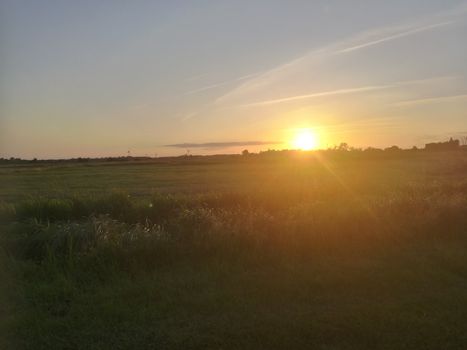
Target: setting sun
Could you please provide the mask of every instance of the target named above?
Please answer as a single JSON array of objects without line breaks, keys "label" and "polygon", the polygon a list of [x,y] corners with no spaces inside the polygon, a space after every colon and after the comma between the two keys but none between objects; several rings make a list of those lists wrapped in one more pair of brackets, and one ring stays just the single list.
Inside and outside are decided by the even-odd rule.
[{"label": "setting sun", "polygon": [[294,148],[302,150],[310,150],[315,149],[318,145],[318,140],[316,134],[312,131],[308,129],[304,130],[300,130],[296,135],[292,143]]}]

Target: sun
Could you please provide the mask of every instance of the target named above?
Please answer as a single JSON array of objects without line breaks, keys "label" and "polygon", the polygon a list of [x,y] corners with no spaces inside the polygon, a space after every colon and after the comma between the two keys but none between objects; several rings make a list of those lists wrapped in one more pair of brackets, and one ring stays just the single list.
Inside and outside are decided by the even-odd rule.
[{"label": "sun", "polygon": [[301,130],[296,134],[292,143],[294,148],[302,150],[311,150],[315,149],[318,145],[318,141],[316,133],[315,134],[312,130],[306,129],[305,130]]}]

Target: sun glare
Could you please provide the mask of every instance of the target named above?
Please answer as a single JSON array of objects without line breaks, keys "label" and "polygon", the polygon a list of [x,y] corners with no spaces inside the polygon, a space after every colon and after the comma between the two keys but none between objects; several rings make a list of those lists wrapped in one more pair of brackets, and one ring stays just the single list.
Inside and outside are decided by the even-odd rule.
[{"label": "sun glare", "polygon": [[296,134],[292,144],[295,149],[306,150],[311,150],[315,149],[318,145],[318,140],[316,134],[311,130],[307,129],[305,130],[301,130]]}]

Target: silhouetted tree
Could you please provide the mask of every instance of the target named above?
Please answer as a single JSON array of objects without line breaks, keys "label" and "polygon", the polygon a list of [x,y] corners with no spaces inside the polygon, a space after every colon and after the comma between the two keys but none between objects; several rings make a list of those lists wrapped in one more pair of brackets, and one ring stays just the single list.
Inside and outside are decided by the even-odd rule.
[{"label": "silhouetted tree", "polygon": [[394,145],[393,146],[386,148],[385,147],[385,151],[399,151],[400,149],[398,146]]},{"label": "silhouetted tree", "polygon": [[337,150],[342,151],[346,151],[350,150],[350,148],[348,144],[344,142],[343,142],[338,146]]}]

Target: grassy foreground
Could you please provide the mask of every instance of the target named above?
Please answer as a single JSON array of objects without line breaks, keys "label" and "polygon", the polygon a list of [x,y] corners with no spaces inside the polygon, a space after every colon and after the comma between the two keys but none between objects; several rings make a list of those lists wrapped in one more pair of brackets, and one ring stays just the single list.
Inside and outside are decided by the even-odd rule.
[{"label": "grassy foreground", "polygon": [[466,152],[426,154],[421,152],[395,154],[390,157],[357,156],[349,154],[335,156],[331,154],[225,160],[210,162],[184,160],[173,164],[136,164],[3,167],[0,171],[2,203],[0,207],[1,225],[0,348],[11,349],[445,349],[463,349],[467,347],[467,156]]}]

